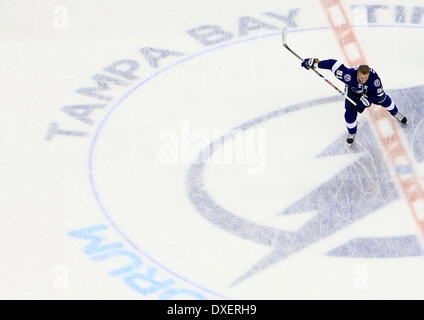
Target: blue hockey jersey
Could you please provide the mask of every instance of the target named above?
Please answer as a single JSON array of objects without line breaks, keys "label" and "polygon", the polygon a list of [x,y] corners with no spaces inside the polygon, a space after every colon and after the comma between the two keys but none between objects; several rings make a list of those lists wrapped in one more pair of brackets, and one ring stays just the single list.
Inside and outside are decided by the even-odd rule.
[{"label": "blue hockey jersey", "polygon": [[376,72],[371,67],[369,77],[365,84],[362,84],[359,80],[357,74],[357,70],[359,66],[352,68],[348,68],[341,62],[337,60],[331,59],[323,60],[318,62],[318,67],[324,69],[328,69],[332,71],[336,77],[347,85],[351,91],[359,96],[365,95],[365,96],[370,103],[380,104],[387,98],[382,85],[381,80]]}]

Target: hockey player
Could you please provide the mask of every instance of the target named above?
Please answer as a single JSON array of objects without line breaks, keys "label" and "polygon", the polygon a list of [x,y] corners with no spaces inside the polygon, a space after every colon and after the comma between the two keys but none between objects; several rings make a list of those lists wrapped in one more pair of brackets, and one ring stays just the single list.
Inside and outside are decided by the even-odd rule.
[{"label": "hockey player", "polygon": [[345,101],[345,119],[348,132],[347,143],[353,143],[357,130],[357,112],[361,113],[372,104],[376,104],[383,107],[400,122],[406,124],[407,120],[405,116],[399,112],[397,107],[388,95],[384,92],[381,81],[378,75],[373,69],[366,65],[361,65],[354,68],[347,68],[342,62],[332,59],[324,60],[320,61],[316,58],[306,58],[300,65],[307,69],[319,67],[318,68],[331,70],[337,78],[346,84],[347,96],[357,103],[355,107],[347,98]]}]

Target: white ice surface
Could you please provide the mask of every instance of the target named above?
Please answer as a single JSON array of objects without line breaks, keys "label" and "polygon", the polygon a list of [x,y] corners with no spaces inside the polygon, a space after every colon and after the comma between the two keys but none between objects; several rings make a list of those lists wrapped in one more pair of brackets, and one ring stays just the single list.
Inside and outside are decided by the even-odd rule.
[{"label": "white ice surface", "polygon": [[[407,202],[400,198],[363,219],[234,286],[229,285],[270,252],[270,247],[231,234],[211,223],[198,213],[187,197],[186,180],[191,158],[207,147],[214,132],[224,133],[245,122],[286,106],[335,95],[335,91],[312,73],[301,69],[298,60],[282,48],[279,33],[283,22],[262,13],[271,11],[286,16],[291,9],[301,8],[295,19],[298,28],[316,30],[289,33],[288,38],[294,49],[306,57],[344,59],[320,1],[208,1],[202,0],[164,1],[60,1],[0,1],[0,68],[2,77],[0,95],[0,208],[2,220],[0,224],[0,299],[160,299],[166,288],[142,294],[124,282],[125,274],[112,276],[108,273],[129,263],[128,256],[96,263],[84,250],[89,241],[71,237],[68,232],[103,224],[104,244],[120,242],[125,250],[139,256],[143,265],[134,272],[157,270],[156,281],[173,280],[171,287],[195,291],[209,298],[257,299],[334,298],[424,298],[424,259],[420,257],[380,259],[365,259],[330,257],[326,253],[354,238],[420,235]],[[350,153],[327,158],[314,158],[337,139],[345,139],[344,104],[340,101],[301,110],[265,122],[256,127],[252,135],[263,134],[264,162],[209,164],[204,171],[204,186],[219,205],[249,221],[269,227],[295,231],[316,215],[314,211],[288,216],[275,216],[362,156]],[[368,2],[348,0],[343,3],[368,63],[378,71],[385,88],[396,89],[422,85],[421,72],[413,71],[424,67],[424,16],[419,24],[410,24],[413,7],[422,6],[422,1],[383,1],[389,9],[376,11],[379,27],[369,27],[365,11],[351,6]],[[138,78],[124,87],[115,86],[106,93],[114,98],[107,102],[76,93],[76,89],[94,86],[93,76],[120,59],[134,59],[141,66],[134,73]],[[219,46],[205,46],[188,35],[186,31],[204,25],[217,25],[234,34],[229,43],[257,36],[269,36],[239,43],[195,57],[155,76],[157,72],[183,59]],[[62,112],[63,106],[101,103],[106,105],[90,113],[92,124],[83,123]],[[152,67],[138,49],[145,47],[159,48],[184,53],[184,57],[170,56],[160,60],[157,68]],[[249,16],[278,27],[274,30],[261,29],[252,31],[246,36],[239,36],[239,18]],[[176,164],[163,164],[163,140],[176,133]],[[62,129],[87,132],[85,137],[57,135],[48,141],[46,137],[52,122]],[[395,23],[395,5],[405,5],[406,24]],[[118,101],[143,80],[152,77],[117,106]],[[94,186],[90,180],[90,156],[92,142],[96,142],[92,159]],[[424,177],[423,163],[416,166],[419,176]],[[366,275],[366,287],[356,285]],[[195,136],[183,137],[187,129]],[[151,284],[138,282],[145,290]],[[341,87],[330,73],[325,74]],[[185,300],[191,295],[174,296]]]}]

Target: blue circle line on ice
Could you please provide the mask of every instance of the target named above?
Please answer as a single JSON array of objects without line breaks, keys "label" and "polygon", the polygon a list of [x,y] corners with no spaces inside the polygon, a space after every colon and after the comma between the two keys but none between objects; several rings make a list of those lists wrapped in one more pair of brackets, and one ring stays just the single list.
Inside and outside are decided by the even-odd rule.
[{"label": "blue circle line on ice", "polygon": [[[202,286],[195,283],[171,270],[146,253],[129,238],[125,234],[113,220],[102,202],[97,190],[93,172],[93,168],[94,150],[102,129],[107,121],[115,110],[134,92],[148,82],[165,72],[185,62],[206,54],[228,47],[255,40],[278,36],[282,36],[280,32],[272,32],[274,33],[251,37],[227,43],[205,50],[199,52],[181,59],[174,63],[161,69],[155,73],[139,82],[124,95],[119,99],[112,106],[99,125],[95,133],[90,146],[88,163],[90,184],[95,198],[102,212],[111,225],[126,242],[138,252],[149,259],[158,266],[171,274],[177,278],[202,290],[213,295],[226,299],[229,298],[214,292]],[[284,108],[284,113],[296,111],[300,109],[319,105],[325,101],[329,102],[330,100],[341,99],[341,96],[314,100],[276,110],[281,113]],[[352,28],[397,28],[420,29],[424,29],[424,26],[416,25],[387,25],[375,24],[373,25],[353,25]],[[288,33],[306,32],[310,31],[331,30],[330,26],[319,27],[288,30]]]}]

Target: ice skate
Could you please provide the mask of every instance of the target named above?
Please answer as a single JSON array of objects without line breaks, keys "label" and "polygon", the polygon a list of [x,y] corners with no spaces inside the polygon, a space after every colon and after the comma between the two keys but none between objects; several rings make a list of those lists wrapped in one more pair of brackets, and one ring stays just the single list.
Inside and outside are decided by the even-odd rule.
[{"label": "ice skate", "polygon": [[394,115],[392,116],[402,123],[405,124],[407,123],[407,119],[402,113],[398,112]]},{"label": "ice skate", "polygon": [[356,134],[351,134],[349,133],[347,138],[347,142],[348,144],[352,144],[354,140]]}]

